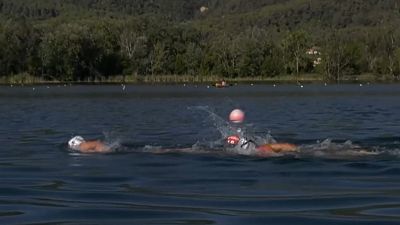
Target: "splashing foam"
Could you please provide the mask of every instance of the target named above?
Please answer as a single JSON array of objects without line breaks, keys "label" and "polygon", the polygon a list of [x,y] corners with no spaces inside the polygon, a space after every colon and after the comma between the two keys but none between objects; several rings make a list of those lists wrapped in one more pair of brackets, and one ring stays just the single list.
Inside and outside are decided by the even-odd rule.
[{"label": "splashing foam", "polygon": [[120,138],[113,132],[103,132],[103,134],[105,138],[105,142],[109,148],[110,148],[112,152],[117,152],[115,151],[121,150],[122,147]]},{"label": "splashing foam", "polygon": [[[209,146],[201,146],[204,147],[213,149],[215,146],[219,146],[225,152],[238,154],[245,155],[258,155],[258,151],[256,150],[256,146],[267,144],[276,143],[276,141],[273,137],[269,132],[264,136],[260,136],[253,134],[251,125],[244,126],[230,123],[218,115],[207,106],[198,106],[194,107],[191,107],[188,109],[204,111],[208,114],[208,118],[212,123],[215,128],[220,132],[221,138],[216,142],[211,142]],[[246,137],[247,140],[253,140],[255,143],[249,143],[249,147],[245,149],[237,145],[234,147],[229,147],[225,145],[225,139],[231,135],[238,135],[241,137]]]},{"label": "splashing foam", "polygon": [[367,156],[375,156],[380,154],[379,151],[363,149],[361,146],[353,144],[350,140],[346,141],[343,143],[335,143],[330,139],[326,139],[321,142],[317,142],[316,144],[304,145],[299,146],[299,150],[297,154],[298,157],[310,157],[329,158],[347,158]]}]

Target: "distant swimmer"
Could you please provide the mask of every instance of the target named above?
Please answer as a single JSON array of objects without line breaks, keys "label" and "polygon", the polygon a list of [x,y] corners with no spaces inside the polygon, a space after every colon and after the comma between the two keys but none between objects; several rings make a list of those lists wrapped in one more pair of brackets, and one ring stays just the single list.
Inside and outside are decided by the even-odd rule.
[{"label": "distant swimmer", "polygon": [[242,123],[245,118],[245,113],[239,109],[235,109],[230,113],[229,118],[230,122],[232,122],[234,126],[232,129],[234,134],[228,136],[226,139],[228,146],[231,150],[235,150],[242,154],[247,154],[266,155],[270,154],[288,152],[292,152],[297,151],[297,147],[295,145],[288,143],[267,143],[269,144],[261,143],[257,143],[257,141],[251,139],[238,124]]},{"label": "distant swimmer", "polygon": [[98,140],[91,140],[86,141],[83,137],[79,136],[74,137],[68,141],[68,146],[73,150],[78,151],[84,153],[106,153],[111,151],[111,148],[104,143]]}]

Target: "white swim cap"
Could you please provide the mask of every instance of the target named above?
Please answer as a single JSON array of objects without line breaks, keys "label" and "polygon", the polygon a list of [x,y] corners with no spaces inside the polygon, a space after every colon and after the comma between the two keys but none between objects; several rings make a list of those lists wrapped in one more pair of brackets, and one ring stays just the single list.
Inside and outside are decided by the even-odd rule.
[{"label": "white swim cap", "polygon": [[83,137],[79,136],[76,136],[74,137],[70,140],[68,142],[69,147],[74,150],[79,150],[79,145],[85,141]]}]

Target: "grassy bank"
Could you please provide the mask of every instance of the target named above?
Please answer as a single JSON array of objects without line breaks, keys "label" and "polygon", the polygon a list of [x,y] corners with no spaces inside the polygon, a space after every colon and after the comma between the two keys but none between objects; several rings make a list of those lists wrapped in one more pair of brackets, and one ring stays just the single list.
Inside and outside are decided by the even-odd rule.
[{"label": "grassy bank", "polygon": [[36,77],[25,73],[23,74],[12,75],[0,77],[0,84],[5,85],[24,85],[47,84],[62,84],[66,83],[89,84],[119,84],[123,83],[132,84],[168,84],[191,83],[208,83],[213,84],[222,80],[223,79],[230,83],[311,83],[354,83],[358,82],[381,83],[395,83],[400,81],[392,76],[378,76],[371,74],[367,74],[348,76],[344,76],[340,81],[331,81],[324,79],[320,74],[302,74],[298,76],[292,75],[287,75],[272,77],[259,76],[251,77],[239,77],[233,78],[218,76],[203,76],[181,75],[154,75],[142,76],[136,75],[122,76],[122,75],[110,77],[99,77],[92,79],[70,81],[51,79],[47,79],[40,77]]}]

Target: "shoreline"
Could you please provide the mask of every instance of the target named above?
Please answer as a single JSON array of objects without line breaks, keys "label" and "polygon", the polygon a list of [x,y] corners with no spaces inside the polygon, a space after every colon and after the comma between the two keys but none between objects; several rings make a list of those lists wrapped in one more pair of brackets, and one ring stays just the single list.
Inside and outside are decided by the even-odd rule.
[{"label": "shoreline", "polygon": [[[344,79],[337,81],[328,80],[321,77],[317,74],[303,74],[298,76],[293,75],[289,75],[274,77],[265,77],[261,76],[253,77],[242,77],[234,78],[215,76],[202,77],[200,76],[176,75],[138,76],[126,76],[124,79],[123,76],[117,76],[113,78],[105,78],[93,80],[79,81],[68,81],[48,80],[31,76],[20,77],[20,75],[10,76],[0,79],[0,86],[51,85],[62,85],[66,84],[71,85],[111,85],[122,84],[135,85],[163,85],[186,84],[205,84],[212,85],[224,79],[229,85],[244,84],[302,84],[353,84],[357,83],[384,84],[391,84],[400,83],[400,79],[396,79],[388,76],[383,76],[379,77],[369,74],[353,76],[344,76]],[[18,76],[21,79],[13,79]]]}]

